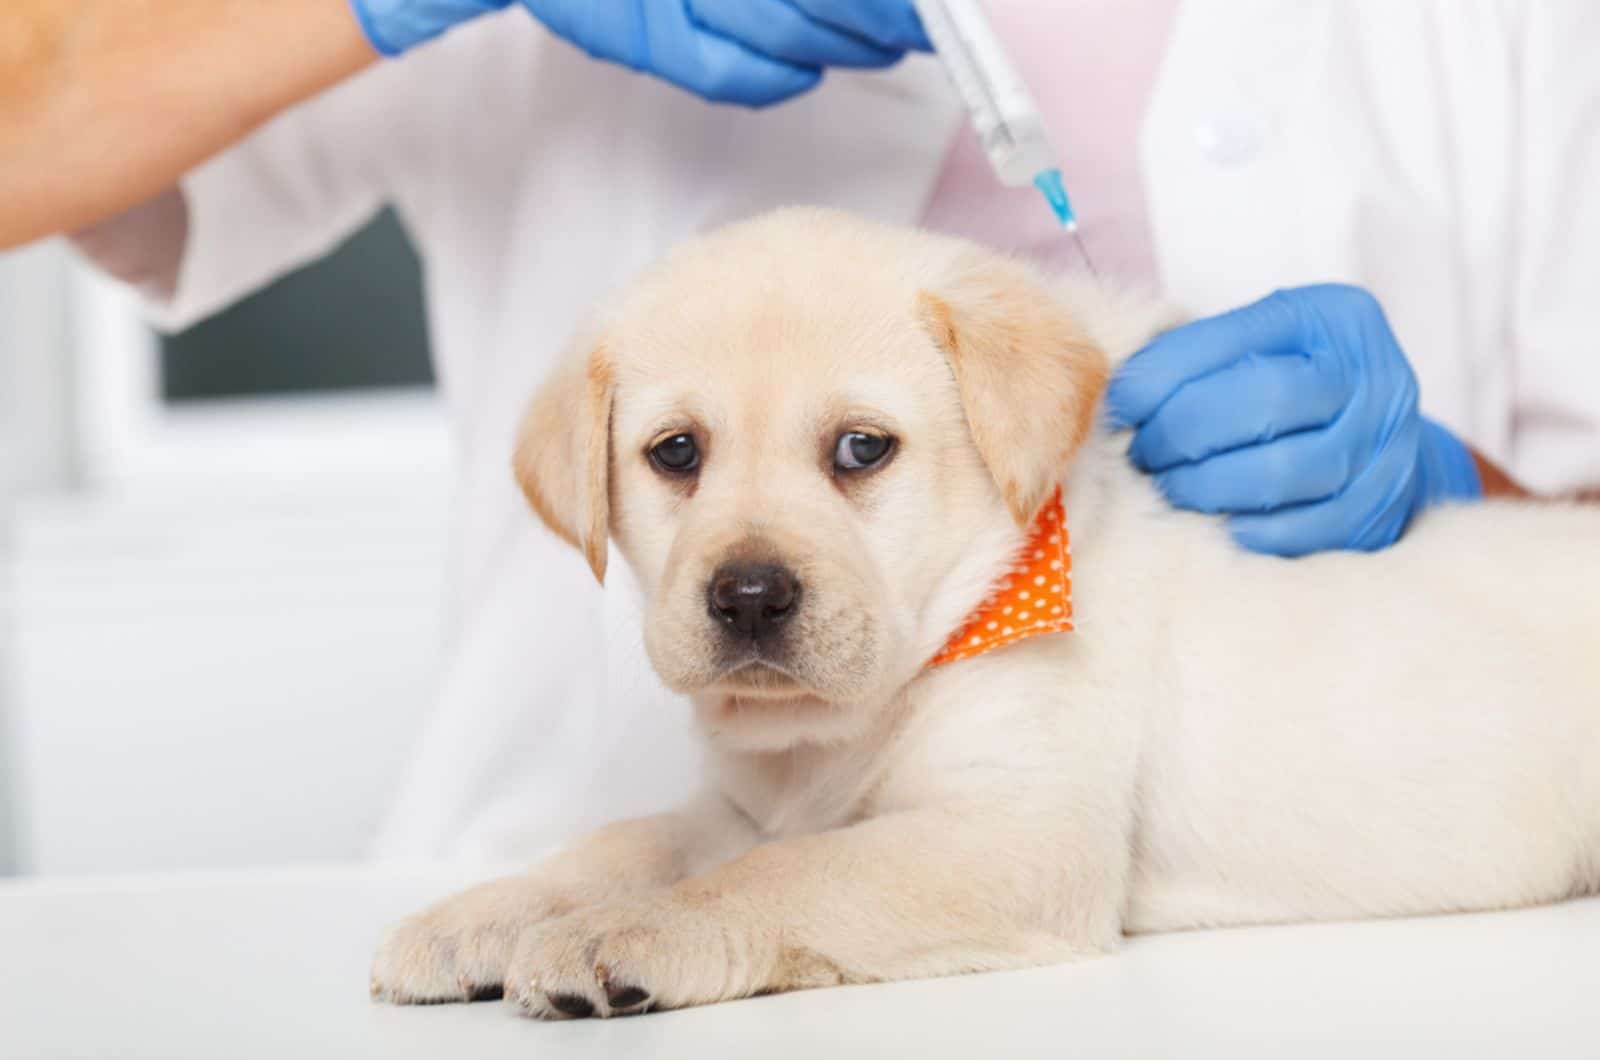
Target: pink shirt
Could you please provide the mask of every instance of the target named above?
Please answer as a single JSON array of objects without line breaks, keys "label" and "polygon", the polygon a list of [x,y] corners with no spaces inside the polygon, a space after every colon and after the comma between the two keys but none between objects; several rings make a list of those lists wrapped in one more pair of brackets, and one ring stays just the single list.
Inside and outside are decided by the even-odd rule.
[{"label": "pink shirt", "polygon": [[[1043,113],[1051,137],[1062,158],[1064,176],[1086,246],[1101,274],[1155,288],[1158,279],[1139,158],[1139,134],[1178,0],[987,0],[984,6]],[[1032,188],[1011,189],[1000,186],[970,127],[963,130],[952,144],[922,219],[923,225],[1026,256],[1052,270],[1083,269],[1072,241],[1058,229],[1040,193]]]}]

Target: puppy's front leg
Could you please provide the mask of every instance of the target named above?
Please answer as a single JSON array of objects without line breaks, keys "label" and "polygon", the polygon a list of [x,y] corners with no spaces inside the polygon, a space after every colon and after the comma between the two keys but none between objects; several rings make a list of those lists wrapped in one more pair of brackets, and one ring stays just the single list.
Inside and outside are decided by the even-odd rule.
[{"label": "puppy's front leg", "polygon": [[380,946],[370,975],[373,998],[402,1003],[472,1000],[497,996],[517,938],[528,926],[557,919],[585,907],[662,889],[740,853],[757,841],[753,825],[719,797],[709,796],[673,813],[620,822],[600,829],[530,873],[493,880],[445,900],[393,927]]},{"label": "puppy's front leg", "polygon": [[1036,965],[1110,948],[1117,938],[1125,861],[1121,836],[1109,835],[1084,848],[1060,826],[1033,827],[984,812],[941,809],[900,811],[831,832],[773,842],[660,894],[585,910],[563,920],[534,927],[523,936],[506,977],[506,994],[531,1015],[546,1017],[605,1015],[699,1004],[784,990]]}]

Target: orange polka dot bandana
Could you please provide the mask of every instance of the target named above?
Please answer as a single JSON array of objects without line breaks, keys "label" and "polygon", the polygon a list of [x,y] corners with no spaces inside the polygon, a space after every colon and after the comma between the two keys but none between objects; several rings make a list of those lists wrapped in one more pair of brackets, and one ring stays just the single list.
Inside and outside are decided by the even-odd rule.
[{"label": "orange polka dot bandana", "polygon": [[1062,497],[1059,488],[1037,517],[1015,561],[991,592],[930,661],[929,667],[970,658],[1034,635],[1073,631],[1071,596],[1071,555]]}]

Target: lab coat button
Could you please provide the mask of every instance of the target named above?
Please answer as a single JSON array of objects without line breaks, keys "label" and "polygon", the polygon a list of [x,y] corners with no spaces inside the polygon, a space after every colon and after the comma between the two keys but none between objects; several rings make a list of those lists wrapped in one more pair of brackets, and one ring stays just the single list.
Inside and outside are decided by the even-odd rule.
[{"label": "lab coat button", "polygon": [[1219,166],[1232,167],[1244,165],[1256,157],[1261,150],[1262,138],[1259,123],[1246,114],[1235,111],[1208,116],[1195,121],[1192,131],[1196,145],[1207,159]]}]

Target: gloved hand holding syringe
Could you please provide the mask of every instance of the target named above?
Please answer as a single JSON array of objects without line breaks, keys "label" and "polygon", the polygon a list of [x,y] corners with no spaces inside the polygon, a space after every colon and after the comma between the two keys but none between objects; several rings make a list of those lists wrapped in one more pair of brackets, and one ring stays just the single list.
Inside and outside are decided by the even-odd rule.
[{"label": "gloved hand holding syringe", "polygon": [[[1012,187],[1036,184],[1092,269],[1064,184],[1058,157],[1047,136],[1041,113],[976,0],[609,0],[519,0],[551,30],[583,47],[591,55],[644,71],[713,99],[763,107],[812,89],[828,67],[881,67],[931,42],[968,109],[982,145],[1001,183]],[[471,18],[506,7],[518,0],[350,0],[374,48],[395,56]]]},{"label": "gloved hand holding syringe", "polygon": [[1077,220],[1065,188],[1059,158],[1049,139],[1039,109],[989,23],[978,0],[912,0],[926,32],[968,110],[982,146],[1000,182],[1011,187],[1037,185],[1066,231],[1071,235],[1091,272],[1096,271],[1078,230]]}]

